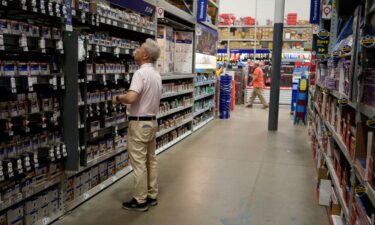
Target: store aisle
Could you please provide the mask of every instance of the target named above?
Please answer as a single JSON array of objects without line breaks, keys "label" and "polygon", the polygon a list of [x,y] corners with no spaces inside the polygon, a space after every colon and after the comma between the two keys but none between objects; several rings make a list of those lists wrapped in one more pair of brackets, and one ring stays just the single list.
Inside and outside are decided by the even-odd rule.
[{"label": "store aisle", "polygon": [[161,193],[159,197],[159,205],[150,209],[147,213],[132,212],[121,209],[121,202],[128,199],[131,195],[132,187],[132,175],[128,176],[78,208],[64,218],[57,222],[56,225],[64,224],[75,225],[177,225],[323,225],[328,224],[326,210],[317,204],[314,178],[316,173],[313,167],[311,151],[309,146],[306,127],[298,126],[293,126],[289,113],[289,108],[281,108],[279,132],[270,134],[267,130],[267,122],[268,112],[256,107],[252,109],[237,107],[230,120],[216,120],[174,147],[159,155]]}]

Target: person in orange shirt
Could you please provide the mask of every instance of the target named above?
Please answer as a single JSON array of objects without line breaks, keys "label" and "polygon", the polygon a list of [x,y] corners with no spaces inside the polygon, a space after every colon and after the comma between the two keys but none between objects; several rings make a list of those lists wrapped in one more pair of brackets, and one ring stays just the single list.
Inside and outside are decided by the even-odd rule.
[{"label": "person in orange shirt", "polygon": [[258,62],[257,61],[254,65],[254,69],[252,83],[251,81],[250,86],[253,86],[253,91],[248,104],[247,107],[252,107],[255,99],[258,96],[260,100],[263,105],[263,109],[264,109],[268,108],[268,104],[265,99],[263,95],[263,90],[265,86],[264,81],[264,75],[262,70],[260,67]]}]

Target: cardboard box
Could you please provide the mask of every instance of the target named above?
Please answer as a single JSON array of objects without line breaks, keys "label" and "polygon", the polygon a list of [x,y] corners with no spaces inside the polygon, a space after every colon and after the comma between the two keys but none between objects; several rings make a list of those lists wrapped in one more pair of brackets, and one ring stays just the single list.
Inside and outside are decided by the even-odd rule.
[{"label": "cardboard box", "polygon": [[48,212],[49,215],[51,215],[59,211],[59,201],[60,200],[57,199],[53,200],[53,201],[49,203]]},{"label": "cardboard box", "polygon": [[[23,205],[21,205],[16,207],[10,208],[7,212],[7,221],[8,225],[21,224],[23,223],[24,212]],[[20,221],[21,223],[18,222]]]},{"label": "cardboard box", "polygon": [[99,167],[97,166],[93,167],[92,167],[90,171],[91,189],[92,188],[99,184]]},{"label": "cardboard box", "polygon": [[107,164],[105,161],[103,164],[102,162],[99,166],[99,174],[100,182],[101,182],[105,181],[108,177],[108,173],[107,169],[108,170]]},{"label": "cardboard box", "polygon": [[38,210],[39,206],[38,208],[38,203],[37,199],[31,199],[25,202],[25,206],[24,210],[25,214],[30,214]]},{"label": "cardboard box", "polygon": [[24,225],[32,225],[36,224],[36,223],[38,220],[38,210],[35,211],[31,213],[26,214],[25,217],[25,221]]},{"label": "cardboard box", "polygon": [[38,209],[40,209],[46,206],[47,204],[48,206],[49,201],[48,196],[48,192],[44,192],[42,193],[37,198],[37,205]]},{"label": "cardboard box", "polygon": [[0,214],[0,225],[7,225],[7,221],[6,214],[2,214],[1,216]]},{"label": "cardboard box", "polygon": [[38,220],[42,220],[44,217],[48,217],[49,213],[49,204],[44,205],[42,208],[41,207],[38,211]]}]

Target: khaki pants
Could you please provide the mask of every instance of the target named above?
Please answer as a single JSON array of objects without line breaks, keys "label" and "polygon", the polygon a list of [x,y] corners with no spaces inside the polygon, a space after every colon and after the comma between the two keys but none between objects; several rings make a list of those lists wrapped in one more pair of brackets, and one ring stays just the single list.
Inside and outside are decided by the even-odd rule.
[{"label": "khaki pants", "polygon": [[260,100],[263,105],[264,106],[268,106],[268,104],[265,99],[263,95],[263,90],[262,88],[254,87],[253,90],[252,94],[250,98],[249,105],[253,105],[254,101],[256,98],[258,96]]},{"label": "khaki pants", "polygon": [[139,204],[146,202],[147,197],[156,198],[158,194],[158,168],[156,156],[155,152],[156,144],[156,134],[158,125],[156,121],[130,121],[128,131],[128,149],[130,164],[132,166],[134,173],[135,190],[134,191],[133,196]]}]

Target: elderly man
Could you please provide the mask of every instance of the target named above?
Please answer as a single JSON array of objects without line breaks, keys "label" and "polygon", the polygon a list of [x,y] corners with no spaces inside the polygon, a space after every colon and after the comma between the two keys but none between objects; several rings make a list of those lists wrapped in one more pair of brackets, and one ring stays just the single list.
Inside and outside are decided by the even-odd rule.
[{"label": "elderly man", "polygon": [[257,61],[254,65],[254,70],[252,80],[250,84],[250,86],[253,86],[253,91],[248,104],[247,107],[252,107],[255,99],[258,96],[260,100],[263,105],[263,109],[269,108],[268,107],[268,105],[263,95],[263,89],[265,86],[264,81],[264,77],[263,72],[258,62]]},{"label": "elderly man", "polygon": [[132,201],[122,203],[124,209],[139,211],[144,212],[148,210],[148,206],[153,206],[157,205],[158,186],[158,180],[157,161],[155,153],[156,143],[156,132],[158,126],[156,116],[159,110],[160,99],[162,92],[162,88],[161,77],[154,65],[160,55],[160,49],[157,43],[151,39],[147,39],[136,51],[134,57],[136,62],[140,65],[140,69],[134,73],[129,90],[125,95],[117,96],[113,98],[113,103],[130,104],[129,112],[128,145],[128,149],[130,164],[134,171],[135,188]]}]

